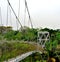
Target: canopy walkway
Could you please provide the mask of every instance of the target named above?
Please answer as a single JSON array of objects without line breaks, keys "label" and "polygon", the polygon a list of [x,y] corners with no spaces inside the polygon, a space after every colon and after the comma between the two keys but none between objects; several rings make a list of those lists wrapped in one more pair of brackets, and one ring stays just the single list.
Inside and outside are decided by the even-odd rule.
[{"label": "canopy walkway", "polygon": [[16,57],[8,60],[9,61],[3,61],[6,62],[17,62],[21,61],[27,57],[33,54],[34,53],[38,52],[42,54],[42,52],[40,51],[32,51],[28,52]]},{"label": "canopy walkway", "polygon": [[[38,38],[37,39],[38,42],[36,44],[37,45],[37,48],[36,48],[37,50],[34,51],[29,51],[29,52],[23,54],[15,57],[15,58],[9,59],[7,61],[4,61],[4,62],[19,62],[23,60],[29,56],[37,52],[39,53],[42,54],[43,52],[40,49],[45,47],[45,43],[46,43],[46,41],[50,41],[49,32],[38,32]],[[10,7],[10,21],[11,21],[11,10],[15,16],[15,17],[18,23],[20,24],[17,24],[17,25],[20,25],[22,29],[21,29],[22,30],[24,27],[25,26],[25,20],[24,20],[24,26],[22,25],[21,20],[19,20],[19,12],[18,12],[18,16],[16,14],[9,0],[6,1],[8,2],[8,5]],[[27,1],[26,0],[24,0],[25,1],[25,17],[26,17],[26,10],[27,10],[28,16],[29,17],[29,20],[32,28],[33,28],[33,24],[32,25],[31,16],[30,16],[29,9],[28,9]],[[6,25],[8,25],[8,10],[9,8],[7,8],[7,22]],[[1,19],[1,25],[4,26],[2,25],[2,19]],[[0,13],[1,13],[1,8],[0,8]],[[17,29],[18,29],[18,26],[17,26]],[[3,42],[0,42],[0,43],[3,43]],[[20,6],[20,3],[19,3]],[[19,10],[20,10],[20,7]],[[40,46],[42,46],[40,47]],[[0,15],[1,16],[1,15]],[[1,17],[2,18],[2,17]],[[19,27],[20,28],[20,27]],[[19,30],[20,30],[20,29]],[[28,42],[29,43],[29,42]],[[38,44],[37,44],[38,43]],[[35,45],[35,44],[34,44]],[[39,50],[39,51],[38,51]],[[20,52],[19,52],[20,53]]]}]

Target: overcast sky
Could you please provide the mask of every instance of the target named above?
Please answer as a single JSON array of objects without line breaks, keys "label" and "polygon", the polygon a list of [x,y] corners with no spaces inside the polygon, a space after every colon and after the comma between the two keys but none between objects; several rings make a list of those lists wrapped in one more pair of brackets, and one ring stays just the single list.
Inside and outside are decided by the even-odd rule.
[{"label": "overcast sky", "polygon": [[[31,21],[32,19],[33,26],[38,28],[43,27],[43,28],[46,27],[56,29],[60,29],[60,0],[27,0],[27,2],[29,10],[31,17]],[[7,15],[7,0],[0,0],[0,2],[1,12],[0,12],[2,15],[2,23],[5,25],[6,25]],[[24,24],[24,13],[25,9],[24,0],[20,0],[20,13],[19,17],[20,21],[22,24],[23,26]],[[14,10],[18,17],[18,10],[19,4],[19,0],[9,0]],[[13,16],[11,16],[13,26],[14,26],[15,29],[16,27],[16,20],[14,16],[13,18],[14,15],[13,14],[11,11],[11,13]],[[25,25],[28,25],[29,24],[27,12],[26,11]],[[9,17],[10,17],[10,11],[9,13]],[[1,21],[1,15],[0,17],[0,21]],[[9,23],[10,25],[10,20]],[[15,20],[15,21],[14,22],[14,20]],[[1,23],[1,22],[0,22],[0,23]]]}]

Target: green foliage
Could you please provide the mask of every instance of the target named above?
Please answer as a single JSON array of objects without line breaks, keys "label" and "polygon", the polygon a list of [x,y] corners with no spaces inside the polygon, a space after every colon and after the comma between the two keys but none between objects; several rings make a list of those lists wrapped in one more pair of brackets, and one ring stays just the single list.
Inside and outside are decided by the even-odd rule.
[{"label": "green foliage", "polygon": [[33,29],[28,29],[25,33],[25,40],[34,41],[36,41],[37,35],[37,30]]},{"label": "green foliage", "polygon": [[47,51],[51,51],[53,48],[56,49],[58,44],[58,43],[55,39],[54,41],[46,42],[45,47]]},{"label": "green foliage", "polygon": [[[25,43],[21,43],[17,42],[13,43],[15,42],[11,43],[5,43],[1,45],[0,43],[1,56],[2,55],[0,58],[2,60],[6,60],[13,57],[17,57],[16,56],[26,52],[29,51],[35,50],[36,47],[32,45]],[[2,34],[1,32],[0,35],[0,40],[4,39],[12,41],[10,40],[20,40],[18,41],[22,40],[27,41],[32,41],[36,42],[37,40],[37,35],[38,31],[37,30],[39,29],[32,29],[27,27],[26,26],[24,30],[23,28],[23,30],[19,32],[19,31],[10,30],[8,29],[9,30],[5,32],[7,33]],[[58,43],[59,45],[60,43],[60,31],[55,30],[46,28],[39,30],[42,31],[47,31],[51,34],[50,35],[51,40],[50,38],[51,41],[46,43],[46,49],[49,53],[50,50],[52,50],[52,48],[56,48]],[[28,61],[29,57],[26,62],[30,61],[29,60]],[[37,60],[36,62],[38,62]],[[4,29],[5,31],[5,28]],[[53,35],[53,36],[52,37],[52,35]],[[4,46],[3,47],[3,45],[4,45]]]},{"label": "green foliage", "polygon": [[[3,38],[1,37],[5,37],[3,39],[12,40],[18,40],[31,41],[37,41],[37,37],[38,29],[34,29],[27,27],[23,27],[25,28],[21,31],[19,31],[21,32],[12,30],[6,32],[6,33],[2,35],[4,36],[1,36],[0,37],[1,40]],[[57,39],[59,44],[60,42],[60,32],[59,31],[47,28],[43,28],[45,29],[41,29],[40,31],[47,31],[51,34],[50,35],[51,40],[53,38],[53,39]],[[7,30],[10,30],[8,28],[7,26]],[[54,38],[52,37],[53,34]]]},{"label": "green foliage", "polygon": [[[5,42],[5,43],[0,44],[0,51],[1,49],[0,53],[3,53],[1,54],[0,54],[1,58],[0,56],[0,61],[8,60],[9,59],[17,56],[27,52],[35,50],[36,48],[34,45],[26,43],[20,42],[22,43],[18,42],[11,42],[13,43],[9,42]],[[4,46],[3,47],[3,45],[4,45]]]},{"label": "green foliage", "polygon": [[22,40],[23,38],[23,36],[21,32],[19,32],[14,36],[15,40],[17,39],[18,40]]},{"label": "green foliage", "polygon": [[6,33],[4,37],[8,40],[9,40],[13,39],[14,33],[14,31],[10,31]]},{"label": "green foliage", "polygon": [[8,40],[19,40],[32,41],[38,41],[36,40],[37,38],[37,31],[38,30],[34,29],[27,28],[27,29],[20,31],[22,32],[16,31],[12,31],[14,30],[8,31],[8,32],[4,34],[4,38],[6,38]]},{"label": "green foliage", "polygon": [[57,32],[56,34],[56,38],[58,42],[59,45],[60,43],[60,32]]},{"label": "green foliage", "polygon": [[41,31],[47,31],[51,34],[55,33],[56,32],[58,31],[56,30],[51,29],[47,28],[43,28],[45,29],[41,29]]}]

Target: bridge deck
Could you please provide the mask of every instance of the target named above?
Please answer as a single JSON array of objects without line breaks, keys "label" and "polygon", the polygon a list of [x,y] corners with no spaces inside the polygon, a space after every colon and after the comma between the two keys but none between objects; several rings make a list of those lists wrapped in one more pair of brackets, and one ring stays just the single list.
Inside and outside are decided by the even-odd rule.
[{"label": "bridge deck", "polygon": [[[24,59],[30,55],[37,52],[38,51],[32,51],[27,53],[26,53],[16,57],[12,59],[7,60],[9,61],[3,61],[6,62],[18,62]],[[41,53],[41,52],[40,51],[40,53]]]}]

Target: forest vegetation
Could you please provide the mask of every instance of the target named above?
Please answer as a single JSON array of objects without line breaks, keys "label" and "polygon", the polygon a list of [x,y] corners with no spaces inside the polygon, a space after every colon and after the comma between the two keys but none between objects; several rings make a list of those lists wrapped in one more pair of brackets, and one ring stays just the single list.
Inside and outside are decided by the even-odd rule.
[{"label": "forest vegetation", "polygon": [[[26,52],[36,50],[36,46],[32,44],[25,43],[23,43],[27,41],[30,42],[37,42],[37,37],[38,31],[45,31],[49,32],[50,36],[50,41],[52,41],[52,40],[57,42],[57,50],[60,51],[60,29],[52,30],[54,29],[44,28],[45,29],[33,28],[34,29],[27,27],[23,28],[25,29],[19,30],[13,30],[12,27],[8,26],[10,27],[0,26],[0,61],[6,60],[17,56],[21,54],[26,53]],[[6,42],[5,43],[5,41],[6,41]],[[11,41],[12,41],[12,42],[11,43]],[[47,49],[48,49],[48,48],[47,47]],[[59,54],[60,54],[60,53],[59,52]]]}]

